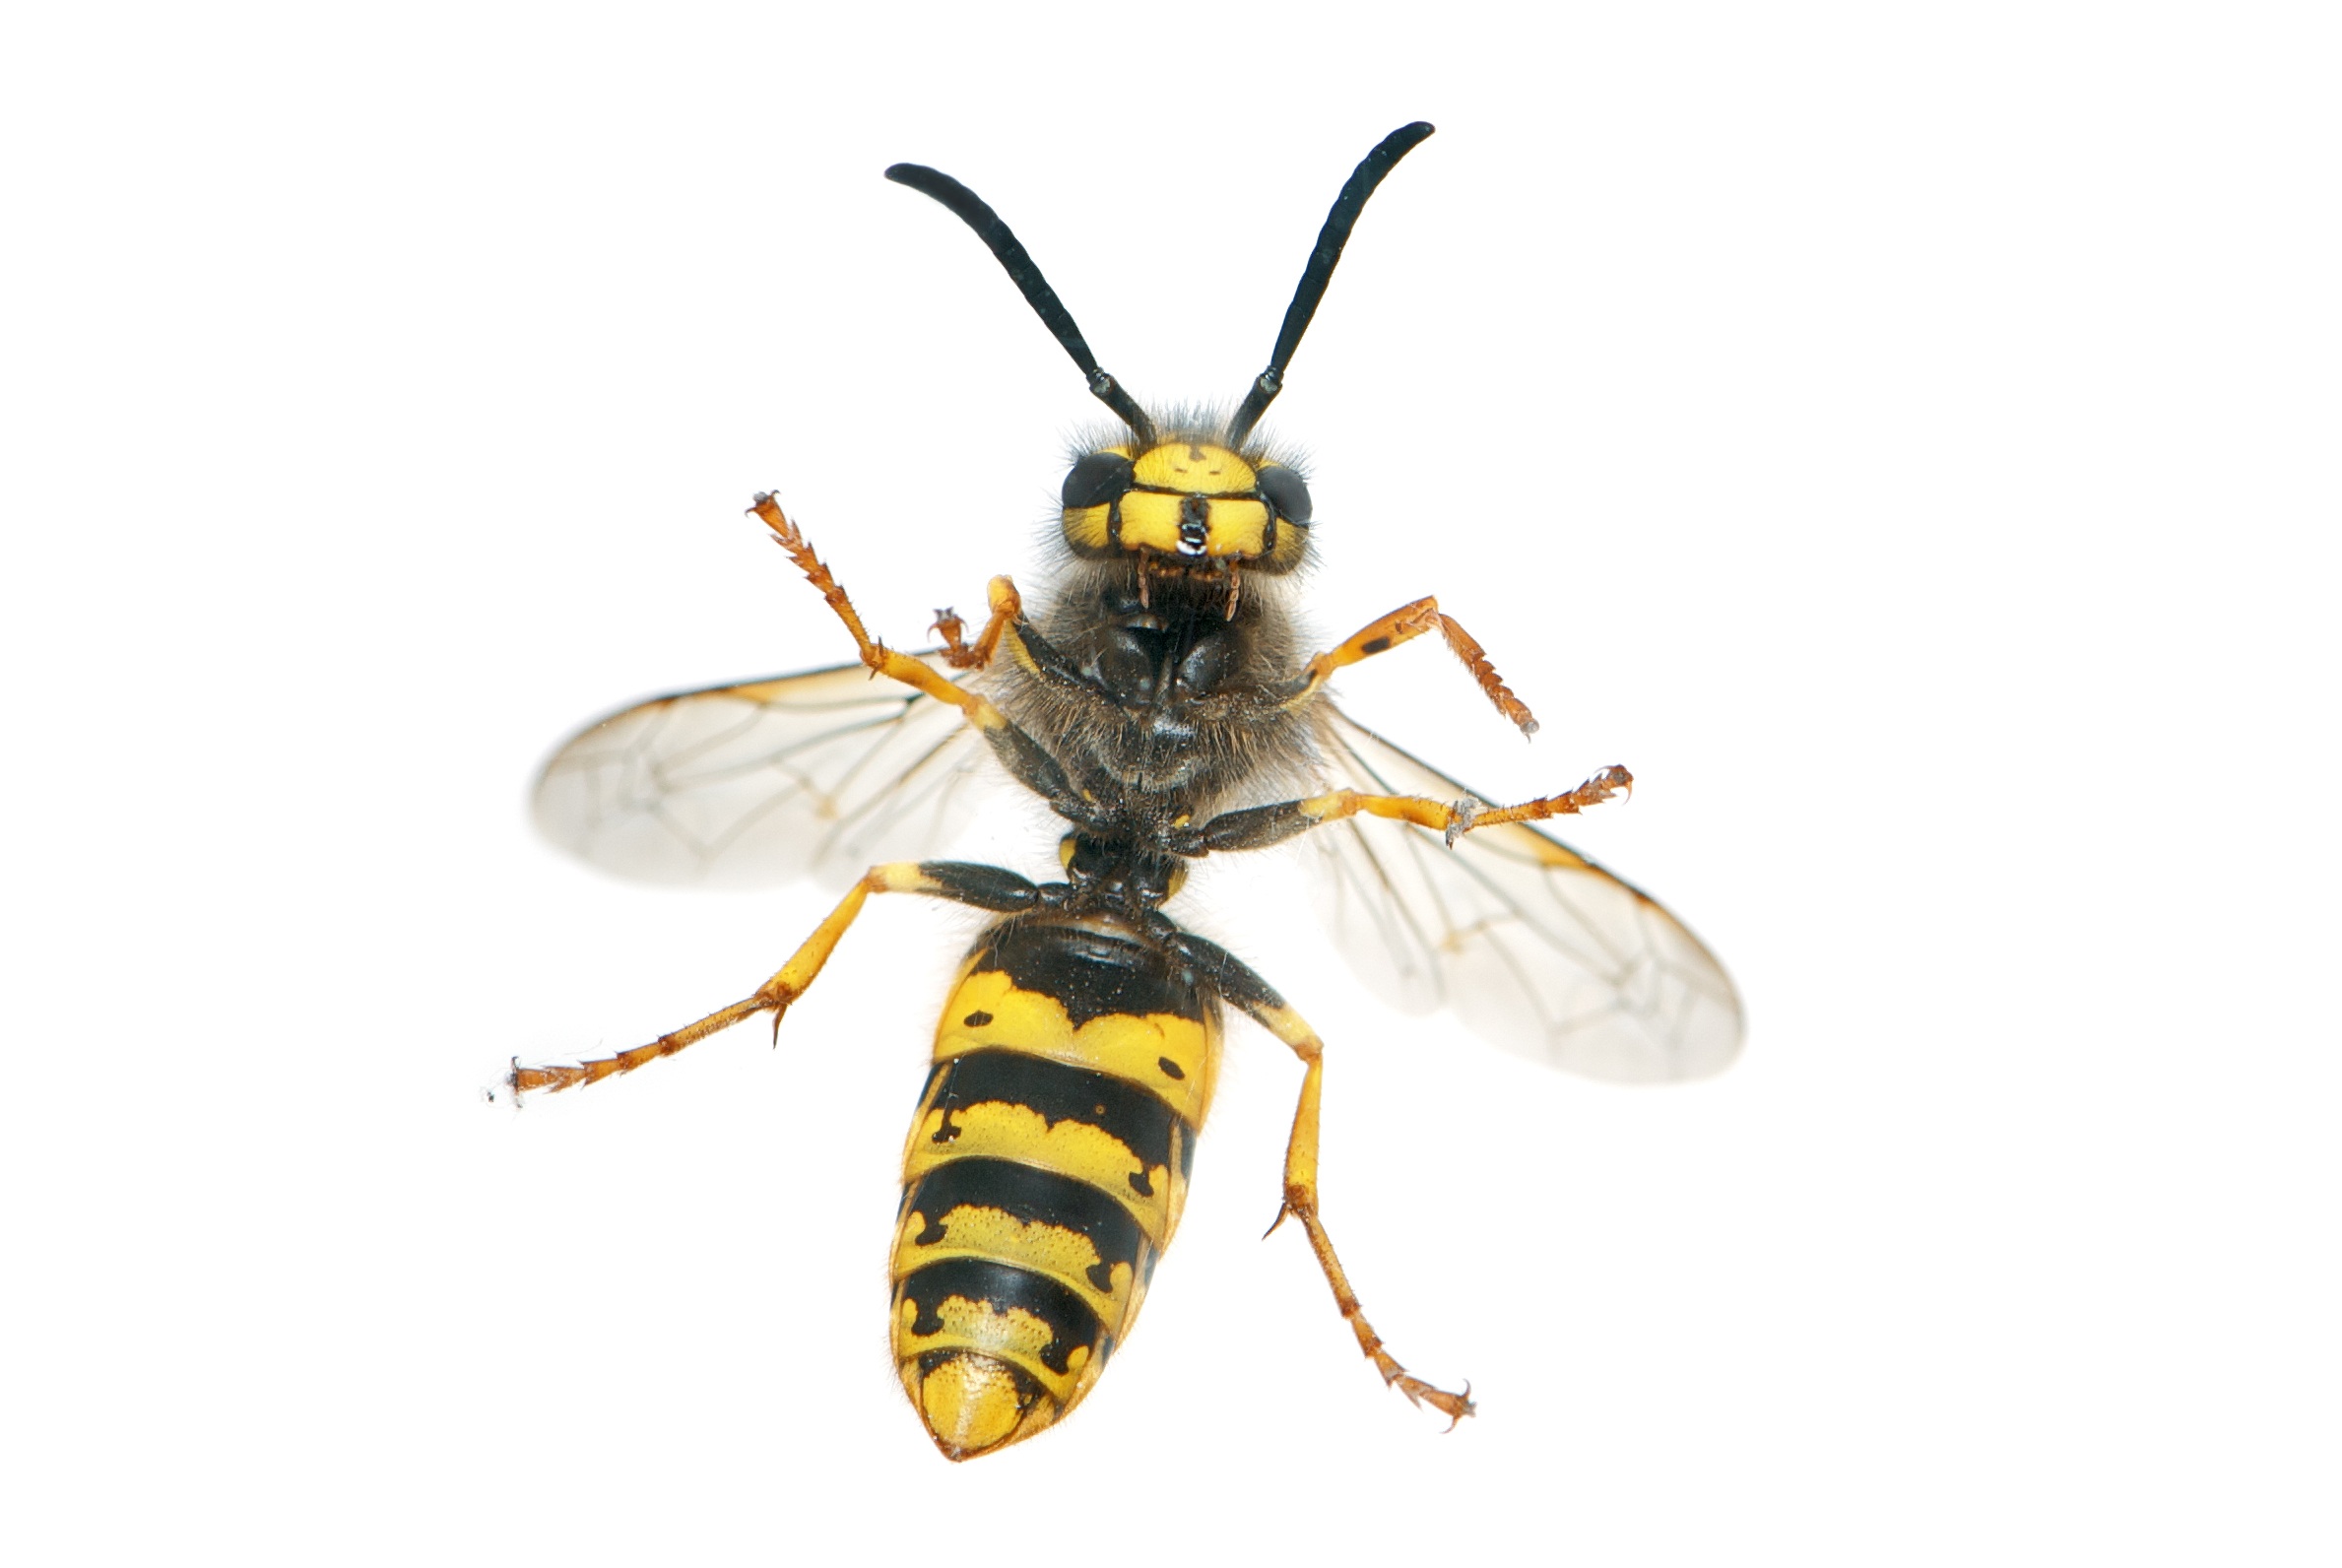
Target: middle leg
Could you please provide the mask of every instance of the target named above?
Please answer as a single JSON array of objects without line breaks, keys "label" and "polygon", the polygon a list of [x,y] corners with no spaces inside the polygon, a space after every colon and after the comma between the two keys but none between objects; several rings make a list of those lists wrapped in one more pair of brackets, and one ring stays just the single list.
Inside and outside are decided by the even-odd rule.
[{"label": "middle leg", "polygon": [[764,1012],[772,1013],[775,1036],[788,1007],[809,989],[872,893],[910,892],[939,897],[999,913],[1026,910],[1042,900],[1042,889],[1025,879],[996,868],[952,862],[898,862],[871,868],[783,966],[748,997],[642,1046],[579,1064],[522,1068],[516,1062],[506,1083],[518,1095],[540,1090],[556,1091],[626,1074]]},{"label": "middle leg", "polygon": [[1445,803],[1424,797],[1384,795],[1343,788],[1313,797],[1225,813],[1188,830],[1175,847],[1180,854],[1193,856],[1267,847],[1327,823],[1361,814],[1404,821],[1442,833],[1452,848],[1467,831],[1575,814],[1632,789],[1633,778],[1623,766],[1608,766],[1569,792],[1509,806],[1491,807],[1469,799]]}]

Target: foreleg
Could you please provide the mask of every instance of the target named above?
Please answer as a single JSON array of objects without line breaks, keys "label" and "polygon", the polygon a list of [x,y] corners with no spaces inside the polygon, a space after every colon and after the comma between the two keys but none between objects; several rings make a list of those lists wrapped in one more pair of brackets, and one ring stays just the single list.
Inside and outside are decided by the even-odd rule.
[{"label": "foreleg", "polygon": [[1453,619],[1440,611],[1435,597],[1425,597],[1372,621],[1334,649],[1314,656],[1283,698],[1286,708],[1300,708],[1315,696],[1334,672],[1386,651],[1437,627],[1453,653],[1466,666],[1491,703],[1526,735],[1534,735],[1539,725],[1527,705],[1508,687],[1486,657],[1484,649]]}]

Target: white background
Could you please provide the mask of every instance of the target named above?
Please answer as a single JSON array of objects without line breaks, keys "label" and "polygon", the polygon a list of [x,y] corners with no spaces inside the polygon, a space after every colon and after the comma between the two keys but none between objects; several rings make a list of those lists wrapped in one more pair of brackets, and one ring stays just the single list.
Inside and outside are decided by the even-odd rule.
[{"label": "white background", "polygon": [[[2338,50],[2317,6],[1019,8],[420,8],[79,7],[0,35],[9,814],[0,1546],[14,1560],[719,1562],[1463,1558],[1594,1563],[2333,1560],[2337,1527],[2335,857]],[[1076,375],[964,229],[878,171],[910,158],[964,177],[1015,224],[1109,365],[1147,399],[1233,399],[1260,364],[1328,200],[1381,134],[1418,116],[1440,125],[1371,206],[1271,421],[1315,455],[1322,633],[1436,591],[1546,720],[1524,748],[1429,646],[1351,673],[1354,708],[1500,797],[1626,762],[1643,787],[1570,835],[1671,902],[1731,966],[1752,1019],[1745,1060],[1712,1085],[1635,1093],[1560,1078],[1358,1000],[1279,864],[1206,880],[1189,909],[1307,1009],[1329,1039],[1327,1212],[1371,1311],[1417,1371],[1472,1381],[1484,1413],[1453,1436],[1375,1385],[1294,1233],[1263,1243],[1297,1068],[1242,1028],[1185,1227],[1127,1353],[1065,1430],[972,1467],[938,1460],[885,1365],[883,1254],[928,1028],[966,921],[908,900],[872,912],[771,1051],[748,1029],[615,1085],[514,1111],[482,1098],[506,1063],[627,1046],[746,992],[804,935],[821,898],[648,892],[602,881],[534,841],[523,809],[535,765],[577,721],[650,691],[836,661],[842,638],[741,508],[777,487],[880,629],[900,640],[1034,557],[1071,430],[1094,419]],[[1020,820],[970,851],[1046,867],[1047,829]]]}]

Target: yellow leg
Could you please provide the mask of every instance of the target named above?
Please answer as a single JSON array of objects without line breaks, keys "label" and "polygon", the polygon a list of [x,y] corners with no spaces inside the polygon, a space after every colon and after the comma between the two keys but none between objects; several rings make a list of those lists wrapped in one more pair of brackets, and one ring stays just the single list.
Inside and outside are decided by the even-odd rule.
[{"label": "yellow leg", "polygon": [[[771,529],[777,541],[854,637],[862,663],[874,671],[956,707],[977,728],[989,731],[1007,727],[1007,718],[988,699],[951,682],[912,655],[893,651],[870,636],[847,594],[793,522],[784,515],[772,494],[757,495],[750,510]],[[1006,578],[996,578],[991,591],[994,619],[978,645],[986,658],[1008,622],[1020,613],[1012,583]],[[939,618],[939,626],[957,623],[955,618]],[[961,658],[976,652],[963,648]]]},{"label": "yellow leg", "polygon": [[1022,603],[1011,579],[1005,575],[993,578],[988,590],[989,611],[987,622],[974,645],[963,642],[964,621],[951,610],[941,611],[931,628],[944,638],[943,658],[956,669],[982,669],[988,665],[1008,625],[1022,619]]},{"label": "yellow leg", "polygon": [[1444,803],[1420,797],[1375,795],[1344,789],[1297,802],[1299,812],[1316,825],[1360,814],[1407,821],[1444,833],[1451,845],[1468,831],[1484,827],[1574,814],[1632,789],[1633,779],[1624,767],[1610,766],[1567,793],[1507,807],[1483,807],[1469,802]]},{"label": "yellow leg", "polygon": [[1305,1064],[1305,1077],[1295,1115],[1286,1157],[1283,1204],[1271,1233],[1289,1214],[1302,1224],[1343,1318],[1350,1326],[1362,1350],[1390,1386],[1396,1386],[1411,1403],[1430,1405],[1451,1416],[1451,1426],[1475,1410],[1466,1386],[1464,1394],[1448,1393],[1411,1376],[1391,1354],[1365,1316],[1319,1214],[1318,1171],[1323,1044],[1304,1018],[1289,1007],[1230,999],[1296,1052]]},{"label": "yellow leg", "polygon": [[643,1046],[573,1066],[520,1068],[516,1063],[507,1082],[516,1094],[539,1090],[556,1091],[628,1073],[652,1061],[677,1054],[689,1045],[763,1012],[772,1013],[775,1035],[787,1008],[810,987],[872,892],[917,892],[948,894],[948,889],[914,862],[874,866],[848,892],[789,960],[750,996]]},{"label": "yellow leg", "polygon": [[1315,655],[1305,667],[1301,681],[1286,701],[1287,708],[1299,708],[1313,698],[1335,671],[1387,651],[1437,627],[1450,648],[1468,669],[1491,703],[1526,735],[1534,735],[1539,725],[1529,708],[1504,683],[1477,642],[1455,620],[1440,611],[1435,597],[1424,597],[1371,622],[1332,651]]}]

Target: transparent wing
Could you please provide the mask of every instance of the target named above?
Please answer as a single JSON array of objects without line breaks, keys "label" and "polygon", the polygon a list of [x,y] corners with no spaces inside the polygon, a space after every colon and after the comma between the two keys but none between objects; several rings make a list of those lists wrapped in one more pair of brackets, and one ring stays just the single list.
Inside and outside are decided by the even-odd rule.
[{"label": "transparent wing", "polygon": [[[1724,1070],[1739,1050],[1743,1019],[1736,991],[1714,955],[1665,907],[1561,842],[1527,825],[1509,824],[1469,833],[1451,852],[1440,835],[1403,823],[1350,817],[1309,835],[1320,847],[1319,911],[1371,991],[1407,1012],[1452,1007],[1470,1029],[1511,1052],[1577,1074],[1607,1080],[1656,1082],[1705,1078]],[[1322,702],[1319,741],[1336,785],[1452,801],[1474,793]]]},{"label": "transparent wing", "polygon": [[658,697],[599,720],[568,740],[545,766],[534,795],[534,818],[552,842],[618,876],[643,882],[740,886],[775,884],[809,874],[840,885],[879,860],[932,858],[949,844],[973,812],[976,778],[988,753],[954,708],[889,682],[873,680],[864,665],[853,665]]}]

